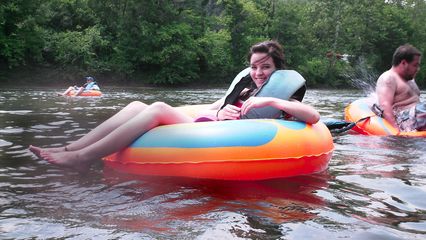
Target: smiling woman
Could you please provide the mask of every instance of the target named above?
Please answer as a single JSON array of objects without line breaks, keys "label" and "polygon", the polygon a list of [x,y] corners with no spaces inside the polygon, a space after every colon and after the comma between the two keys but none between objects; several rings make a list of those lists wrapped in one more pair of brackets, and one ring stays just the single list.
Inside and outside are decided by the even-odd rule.
[{"label": "smiling woman", "polygon": [[[139,101],[135,101],[101,124],[80,139],[64,147],[43,149],[38,147],[30,146],[30,150],[40,157],[52,163],[81,170],[87,169],[95,159],[99,159],[125,148],[142,135],[161,125],[171,125],[181,123],[193,123],[197,117],[187,115],[182,109],[173,107],[163,102],[158,102],[148,105]],[[197,112],[197,116],[204,115],[215,116],[217,121],[239,119],[254,109],[269,107],[277,109],[281,114],[277,115],[278,118],[295,119],[311,124],[319,122],[319,113],[311,107],[300,102],[294,92],[298,92],[297,88],[287,96],[283,93],[283,97],[279,98],[272,96],[254,96],[262,87],[276,70],[284,68],[284,55],[281,45],[274,41],[265,41],[252,46],[248,55],[250,66],[249,74],[239,79],[233,90],[229,94],[232,98],[224,97]],[[257,115],[250,118],[270,118],[270,116]]]},{"label": "smiling woman", "polygon": [[[229,180],[257,180],[286,177],[316,173],[326,169],[334,147],[331,135],[325,125],[321,123],[310,125],[298,121],[270,120],[282,118],[282,110],[269,106],[259,108],[254,108],[241,116],[241,120],[215,121],[200,123],[190,123],[156,127],[139,137],[128,147],[105,158],[105,165],[118,171],[140,175],[173,176]],[[305,85],[305,79],[294,70],[277,70],[254,92],[252,97],[259,97],[283,99],[289,99],[299,89]],[[247,68],[238,74],[227,93],[227,97],[244,81],[244,77],[251,73],[251,68]],[[179,108],[189,115],[196,117],[199,111],[203,109],[206,105],[192,105]],[[249,119],[269,118],[269,120],[251,120]]]}]

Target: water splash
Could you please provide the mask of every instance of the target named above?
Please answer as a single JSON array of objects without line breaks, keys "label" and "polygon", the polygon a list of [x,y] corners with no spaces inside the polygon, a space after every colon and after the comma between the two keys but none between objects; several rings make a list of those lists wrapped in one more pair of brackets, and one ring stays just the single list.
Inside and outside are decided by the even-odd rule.
[{"label": "water splash", "polygon": [[366,60],[362,57],[360,57],[355,64],[353,72],[352,72],[345,74],[345,76],[349,81],[352,86],[359,89],[363,91],[365,96],[374,96],[375,92],[376,82],[379,76],[379,74],[371,69],[366,62]]}]

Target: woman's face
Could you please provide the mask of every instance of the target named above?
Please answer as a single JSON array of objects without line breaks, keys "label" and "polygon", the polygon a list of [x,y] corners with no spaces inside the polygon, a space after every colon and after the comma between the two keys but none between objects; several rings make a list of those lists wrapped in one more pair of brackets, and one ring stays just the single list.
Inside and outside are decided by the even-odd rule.
[{"label": "woman's face", "polygon": [[250,75],[257,87],[260,87],[269,77],[276,69],[272,58],[265,53],[253,53],[250,59],[250,64],[251,70]]}]

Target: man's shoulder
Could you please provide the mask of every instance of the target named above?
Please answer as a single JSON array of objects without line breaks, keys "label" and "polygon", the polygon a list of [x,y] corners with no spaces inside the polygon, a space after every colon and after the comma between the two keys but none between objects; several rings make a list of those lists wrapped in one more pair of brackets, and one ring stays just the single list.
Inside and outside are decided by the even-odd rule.
[{"label": "man's shoulder", "polygon": [[387,78],[397,76],[397,73],[391,69],[388,70],[382,73],[379,77],[379,79],[383,78]]},{"label": "man's shoulder", "polygon": [[385,72],[380,75],[377,81],[377,84],[384,84],[388,85],[389,84],[396,83],[398,77],[399,77],[396,72],[395,72],[390,69],[391,70],[389,70]]}]

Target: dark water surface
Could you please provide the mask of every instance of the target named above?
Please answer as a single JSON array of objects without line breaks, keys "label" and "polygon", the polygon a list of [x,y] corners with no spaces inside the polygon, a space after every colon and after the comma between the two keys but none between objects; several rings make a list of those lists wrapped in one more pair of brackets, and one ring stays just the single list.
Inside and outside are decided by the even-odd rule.
[{"label": "dark water surface", "polygon": [[[426,138],[372,137],[350,134],[334,135],[335,150],[327,171],[319,174],[292,178],[249,182],[236,182],[173,178],[135,177],[119,174],[110,169],[104,169],[100,161],[85,175],[57,167],[37,158],[27,150],[29,143],[44,147],[61,146],[82,136],[130,102],[136,100],[152,103],[157,100],[164,101],[174,105],[208,103],[218,99],[226,89],[189,90],[137,88],[118,89],[104,89],[104,96],[99,98],[65,98],[56,96],[55,92],[63,89],[0,89],[0,239],[251,239],[426,239]],[[365,94],[360,91],[326,90],[310,90],[307,95],[306,102],[316,107],[323,117],[343,119],[343,110],[346,105]]]}]

